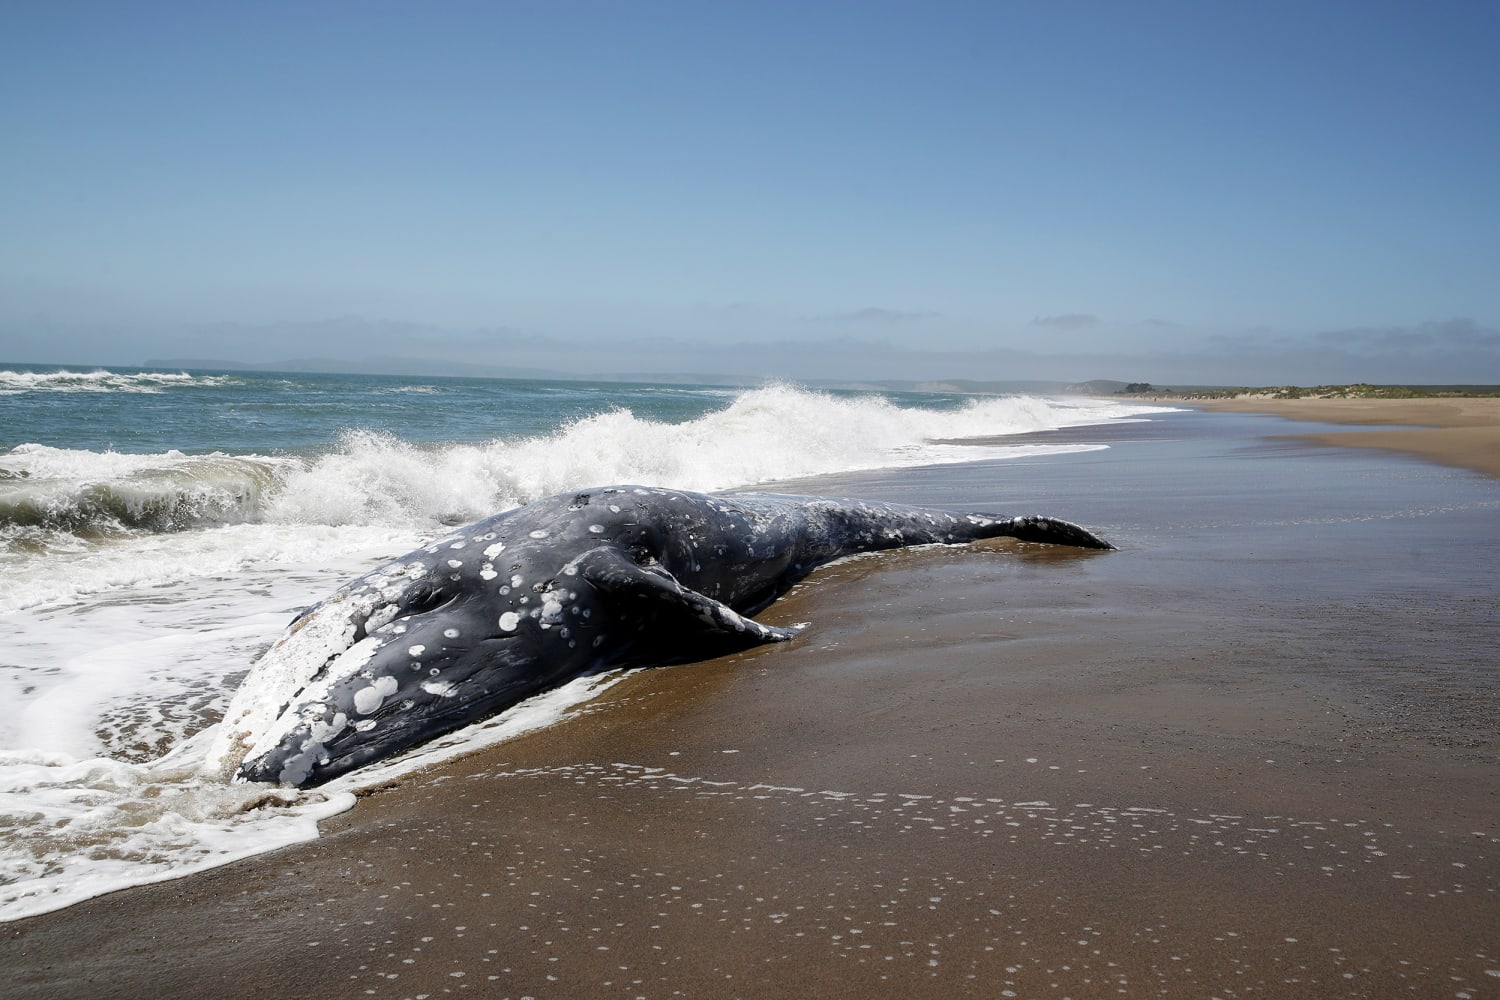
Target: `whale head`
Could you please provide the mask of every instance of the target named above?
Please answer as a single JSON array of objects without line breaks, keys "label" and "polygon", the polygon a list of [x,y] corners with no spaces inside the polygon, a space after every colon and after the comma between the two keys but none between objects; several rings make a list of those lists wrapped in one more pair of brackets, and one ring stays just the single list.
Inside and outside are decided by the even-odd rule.
[{"label": "whale head", "polygon": [[229,712],[225,720],[245,751],[236,779],[311,786],[494,714],[581,671],[580,664],[597,644],[597,625],[577,603],[579,582],[545,578],[534,580],[496,568],[495,549],[483,536],[473,541],[476,558],[467,558],[457,544],[439,544],[396,561],[354,582],[292,622],[284,636],[256,666],[240,691],[277,710]]}]

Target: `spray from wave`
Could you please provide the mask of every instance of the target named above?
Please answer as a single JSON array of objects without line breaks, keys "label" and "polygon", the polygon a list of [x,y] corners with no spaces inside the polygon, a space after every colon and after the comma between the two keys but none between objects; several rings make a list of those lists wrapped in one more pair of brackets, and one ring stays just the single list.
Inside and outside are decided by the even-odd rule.
[{"label": "spray from wave", "polygon": [[418,523],[459,524],[560,491],[602,483],[642,482],[703,491],[713,491],[817,474],[977,460],[1014,451],[997,441],[989,452],[958,441],[1009,436],[1044,429],[1103,422],[1143,411],[1139,408],[1084,400],[1062,402],[1024,397],[973,400],[957,410],[900,407],[878,396],[838,397],[785,385],[743,392],[726,407],[680,423],[643,419],[628,409],[616,408],[564,424],[551,434],[468,445],[421,447],[387,434],[358,431],[344,433],[337,450],[292,473],[266,505],[265,519],[285,523],[360,524]]}]

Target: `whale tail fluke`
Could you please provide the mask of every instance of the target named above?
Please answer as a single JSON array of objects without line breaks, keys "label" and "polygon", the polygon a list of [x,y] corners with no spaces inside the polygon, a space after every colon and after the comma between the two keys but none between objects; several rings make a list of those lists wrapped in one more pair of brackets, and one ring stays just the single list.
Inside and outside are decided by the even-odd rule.
[{"label": "whale tail fluke", "polygon": [[1113,550],[1115,546],[1079,525],[1058,519],[1039,515],[1017,516],[1001,523],[1005,530],[999,533],[1005,537],[1012,537],[1024,541],[1066,545],[1096,549]]}]

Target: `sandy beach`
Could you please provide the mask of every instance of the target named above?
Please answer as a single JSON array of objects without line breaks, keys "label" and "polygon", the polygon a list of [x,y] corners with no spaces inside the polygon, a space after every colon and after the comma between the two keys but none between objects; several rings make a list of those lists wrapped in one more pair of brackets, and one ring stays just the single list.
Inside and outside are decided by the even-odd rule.
[{"label": "sandy beach", "polygon": [[1381,449],[1412,454],[1430,460],[1500,476],[1500,398],[1484,397],[1423,399],[1315,398],[1279,400],[1266,398],[1195,401],[1191,404],[1210,411],[1267,413],[1295,420],[1346,425],[1378,426],[1379,430],[1341,431],[1308,436],[1325,444]]},{"label": "sandy beach", "polygon": [[1119,552],[1088,552],[1006,542],[863,557],[821,571],[759,617],[774,624],[814,623],[798,641],[707,662],[636,673],[560,724],[376,791],[326,826],[323,839],[191,877],[117,893],[0,928],[8,997],[901,997],[1484,997],[1500,995],[1500,637],[1494,578],[1500,507],[1496,460],[1495,400],[1480,405],[1343,402],[1212,404],[1152,422],[1050,432],[1038,438],[1111,445],[1072,456],[841,476],[783,488],[1077,519],[1117,543]]}]

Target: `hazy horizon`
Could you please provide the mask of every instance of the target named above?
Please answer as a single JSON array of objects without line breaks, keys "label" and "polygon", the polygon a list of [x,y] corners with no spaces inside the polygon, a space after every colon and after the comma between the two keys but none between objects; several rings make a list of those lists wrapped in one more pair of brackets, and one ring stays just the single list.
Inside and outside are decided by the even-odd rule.
[{"label": "hazy horizon", "polygon": [[1500,132],[1494,126],[1500,7],[1339,2],[1258,5],[898,3],[731,6],[676,3],[538,5],[261,4],[253,8],[127,2],[86,8],[20,3],[0,14],[0,120],[9,141],[0,176],[9,197],[0,238],[0,361],[37,364],[138,365],[151,358],[201,358],[260,364],[297,358],[409,357],[478,367],[572,372],[706,372],[786,379],[1128,380],[1161,384],[1500,383]]}]

